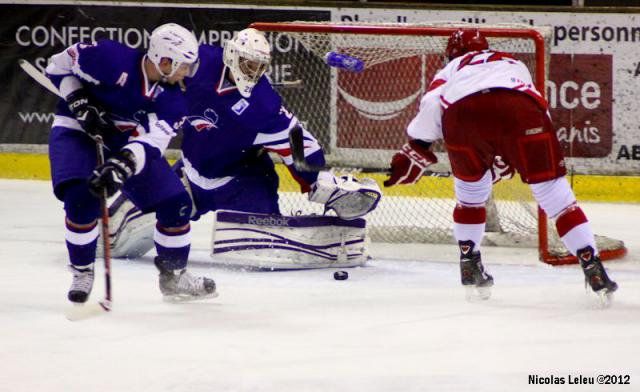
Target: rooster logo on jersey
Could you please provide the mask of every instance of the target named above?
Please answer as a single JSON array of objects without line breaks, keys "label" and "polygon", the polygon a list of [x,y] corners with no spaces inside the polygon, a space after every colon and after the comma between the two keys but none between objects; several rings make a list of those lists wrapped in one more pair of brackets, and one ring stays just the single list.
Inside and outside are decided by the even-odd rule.
[{"label": "rooster logo on jersey", "polygon": [[192,127],[198,132],[205,131],[205,130],[218,129],[217,124],[219,120],[219,117],[214,109],[208,108],[204,111],[203,116],[196,115],[192,116],[187,116],[186,120],[187,120]]},{"label": "rooster logo on jersey", "polygon": [[123,132],[127,132],[131,131],[133,136],[138,136],[142,133],[145,133],[143,123],[147,117],[147,112],[144,110],[139,110],[133,114],[132,119],[126,118],[112,113],[108,116],[111,118],[114,125],[119,131]]}]

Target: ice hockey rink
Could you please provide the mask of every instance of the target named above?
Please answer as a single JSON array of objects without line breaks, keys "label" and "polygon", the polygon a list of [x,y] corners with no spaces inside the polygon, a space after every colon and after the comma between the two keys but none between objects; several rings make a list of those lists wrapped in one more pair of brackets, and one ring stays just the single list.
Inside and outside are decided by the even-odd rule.
[{"label": "ice hockey rink", "polygon": [[[630,254],[623,260],[605,263],[620,287],[611,309],[597,309],[595,296],[586,294],[579,266],[551,267],[537,262],[536,250],[483,248],[484,258],[496,281],[492,299],[477,303],[466,302],[460,285],[456,249],[452,246],[376,245],[373,260],[365,267],[350,269],[348,281],[333,281],[333,269],[277,272],[248,271],[211,266],[208,248],[211,218],[195,223],[191,269],[215,278],[221,295],[214,300],[183,304],[165,304],[161,298],[151,254],[134,261],[113,260],[113,313],[74,323],[64,317],[70,274],[66,268],[62,204],[54,199],[47,181],[0,180],[0,266],[3,277],[0,299],[0,391],[152,391],[156,392],[263,391],[634,391],[640,390],[640,205],[582,204],[597,233],[625,240]],[[598,375],[629,376],[629,385],[597,385]],[[529,376],[563,378],[564,385],[530,385]],[[91,301],[103,296],[103,279],[99,269]],[[569,384],[569,377],[594,377],[594,385]]]}]

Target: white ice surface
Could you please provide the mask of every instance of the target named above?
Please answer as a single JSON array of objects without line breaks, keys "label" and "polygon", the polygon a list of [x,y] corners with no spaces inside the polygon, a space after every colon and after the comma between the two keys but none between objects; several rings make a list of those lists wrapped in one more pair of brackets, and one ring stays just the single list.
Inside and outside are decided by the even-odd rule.
[{"label": "white ice surface", "polygon": [[[466,303],[460,284],[456,250],[449,246],[388,246],[375,248],[376,258],[366,267],[349,270],[349,281],[333,281],[332,270],[277,272],[249,272],[208,266],[209,218],[195,224],[192,271],[215,278],[221,296],[211,301],[187,304],[163,304],[150,255],[138,261],[115,260],[113,267],[114,312],[75,324],[64,319],[70,274],[66,269],[62,204],[54,199],[48,182],[0,180],[0,391],[151,391],[240,391],[640,391],[640,205],[583,204],[597,233],[626,240],[630,253],[625,260],[606,263],[620,287],[614,306],[608,310],[594,309],[595,298],[584,293],[582,273],[577,266],[555,268],[537,263],[535,250],[483,248],[484,258],[496,280],[492,300],[480,303]],[[529,374],[560,377],[603,374],[630,375],[630,385],[528,385]],[[103,294],[103,276],[99,273],[91,300],[97,301]]]}]

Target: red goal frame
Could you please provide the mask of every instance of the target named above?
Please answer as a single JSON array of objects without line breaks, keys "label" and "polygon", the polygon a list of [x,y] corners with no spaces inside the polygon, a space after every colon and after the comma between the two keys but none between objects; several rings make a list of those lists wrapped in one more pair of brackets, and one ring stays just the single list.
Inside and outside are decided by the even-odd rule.
[{"label": "red goal frame", "polygon": [[[359,25],[285,22],[281,23],[270,23],[256,22],[249,26],[264,32],[323,33],[350,34],[395,35],[428,36],[437,36],[448,37],[462,26],[417,26],[369,25],[365,24]],[[535,65],[536,69],[534,82],[539,92],[545,97],[546,54],[545,40],[540,32],[532,28],[512,28],[478,27],[487,38],[521,38],[533,41],[535,48]],[[575,264],[579,262],[576,257],[571,255],[565,256],[554,255],[549,250],[548,219],[544,211],[539,206],[538,211],[538,241],[539,257],[541,261],[553,265]],[[600,250],[600,256],[603,261],[622,257],[627,253],[626,247],[610,250]]]}]

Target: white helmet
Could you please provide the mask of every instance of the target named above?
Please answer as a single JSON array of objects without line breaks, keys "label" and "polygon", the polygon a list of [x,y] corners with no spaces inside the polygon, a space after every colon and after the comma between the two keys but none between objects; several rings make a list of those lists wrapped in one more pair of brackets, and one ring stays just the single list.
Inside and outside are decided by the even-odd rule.
[{"label": "white helmet", "polygon": [[[159,72],[166,78],[171,77],[182,64],[186,64],[190,66],[190,70],[187,76],[191,77],[196,73],[198,62],[198,43],[195,35],[185,28],[175,23],[168,23],[160,26],[153,30],[149,42],[149,48],[147,52],[147,56]],[[168,58],[172,60],[172,66],[171,73],[167,74],[163,73],[160,68],[160,63],[163,58]]]},{"label": "white helmet", "polygon": [[266,71],[271,59],[270,46],[266,38],[262,32],[252,28],[247,28],[237,33],[233,39],[227,41],[224,47],[223,62],[231,71],[232,76],[239,91],[243,97],[250,97],[253,89],[261,77]]}]

